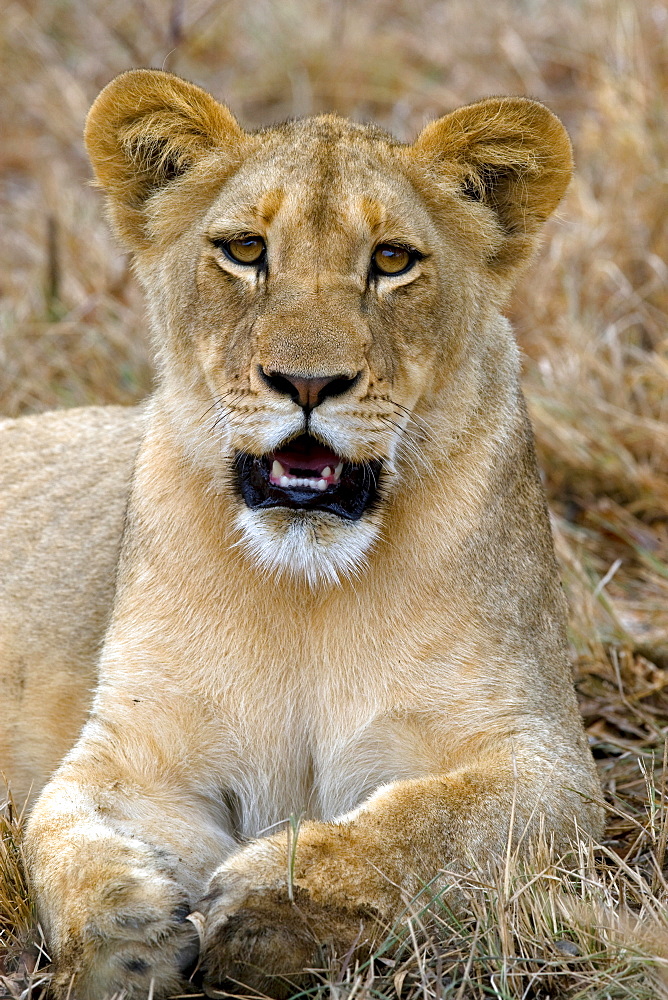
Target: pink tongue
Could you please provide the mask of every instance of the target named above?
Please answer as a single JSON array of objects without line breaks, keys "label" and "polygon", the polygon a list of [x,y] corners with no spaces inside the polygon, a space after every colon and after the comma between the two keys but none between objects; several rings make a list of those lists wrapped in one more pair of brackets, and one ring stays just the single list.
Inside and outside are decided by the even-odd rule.
[{"label": "pink tongue", "polygon": [[285,469],[294,469],[320,471],[329,465],[332,469],[340,462],[339,457],[324,446],[315,445],[305,449],[289,447],[274,453],[273,460],[277,460]]}]

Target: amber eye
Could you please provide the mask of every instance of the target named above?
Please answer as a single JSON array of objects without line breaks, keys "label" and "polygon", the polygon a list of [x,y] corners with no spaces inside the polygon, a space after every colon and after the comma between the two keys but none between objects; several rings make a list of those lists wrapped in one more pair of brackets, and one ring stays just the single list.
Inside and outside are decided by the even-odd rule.
[{"label": "amber eye", "polygon": [[418,258],[417,254],[404,247],[388,244],[379,244],[372,255],[372,269],[378,274],[393,276],[401,274],[409,270]]},{"label": "amber eye", "polygon": [[250,235],[226,241],[215,241],[215,245],[217,246],[234,262],[246,265],[255,265],[261,263],[265,257],[266,248],[263,240],[257,236]]}]

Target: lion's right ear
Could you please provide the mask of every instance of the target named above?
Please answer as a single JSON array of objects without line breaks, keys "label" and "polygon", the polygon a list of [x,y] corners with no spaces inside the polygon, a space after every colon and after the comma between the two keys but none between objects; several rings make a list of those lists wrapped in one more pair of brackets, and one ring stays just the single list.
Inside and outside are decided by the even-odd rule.
[{"label": "lion's right ear", "polygon": [[571,177],[573,165],[570,141],[560,120],[542,104],[523,97],[501,97],[487,99],[461,108],[426,126],[410,150],[439,173],[455,184],[464,202],[482,205],[493,213],[499,228],[494,248],[489,257],[489,265],[499,273],[511,272],[528,258],[533,251],[540,228],[562,198]]},{"label": "lion's right ear", "polygon": [[145,204],[151,196],[187,173],[208,154],[214,151],[221,154],[222,162],[235,160],[246,135],[228,109],[200,88],[170,73],[151,70],[131,70],[115,78],[100,93],[89,112],[85,128],[85,142],[98,182],[108,192],[111,215],[120,236],[130,249],[139,250],[149,241],[146,224]]}]

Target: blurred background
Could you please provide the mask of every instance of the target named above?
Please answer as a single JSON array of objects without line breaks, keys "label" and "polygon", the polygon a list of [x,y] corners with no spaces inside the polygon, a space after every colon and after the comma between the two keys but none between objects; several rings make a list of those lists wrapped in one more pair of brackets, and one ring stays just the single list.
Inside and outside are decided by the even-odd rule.
[{"label": "blurred background", "polygon": [[106,227],[101,194],[89,186],[90,174],[81,138],[86,109],[110,78],[131,66],[169,68],[212,91],[249,127],[325,110],[379,123],[408,141],[428,119],[489,94],[523,94],[542,100],[564,120],[574,143],[577,173],[568,195],[547,229],[542,250],[507,307],[525,356],[525,386],[553,516],[558,550],[572,611],[572,650],[581,703],[611,805],[610,842],[629,859],[648,846],[632,832],[648,806],[642,768],[651,759],[660,772],[668,726],[668,130],[668,0],[252,0],[18,0],[4,4],[0,25],[3,70],[0,79],[0,229],[0,410],[7,415],[101,402],[132,404],[150,391],[152,374],[143,303],[129,264]]}]

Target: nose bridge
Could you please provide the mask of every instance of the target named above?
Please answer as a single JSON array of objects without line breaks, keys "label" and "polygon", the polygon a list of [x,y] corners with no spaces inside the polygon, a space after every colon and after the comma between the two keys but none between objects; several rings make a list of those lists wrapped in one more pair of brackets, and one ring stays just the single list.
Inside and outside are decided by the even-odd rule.
[{"label": "nose bridge", "polygon": [[258,359],[263,368],[305,378],[354,377],[364,366],[368,336],[363,320],[353,308],[348,295],[342,289],[339,293],[308,290],[279,298],[256,323]]}]

